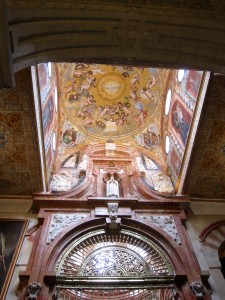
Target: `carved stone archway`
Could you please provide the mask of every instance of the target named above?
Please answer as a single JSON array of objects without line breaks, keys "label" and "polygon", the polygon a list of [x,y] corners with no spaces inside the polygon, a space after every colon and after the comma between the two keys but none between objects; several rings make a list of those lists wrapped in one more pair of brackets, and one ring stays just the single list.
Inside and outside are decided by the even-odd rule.
[{"label": "carved stone archway", "polygon": [[[211,275],[209,278],[209,282],[213,291],[214,297],[217,297],[217,293],[221,294],[221,295],[225,294],[225,288],[223,283],[224,281],[223,272],[220,259],[222,258],[224,252],[225,234],[225,220],[221,220],[216,222],[211,223],[203,229],[199,236],[200,242],[201,240],[202,251],[204,255],[204,258],[208,266],[209,271]],[[213,278],[217,278],[217,280],[213,280]]]},{"label": "carved stone archway", "polygon": [[55,268],[57,275],[56,280],[57,296],[61,299],[104,299],[105,296],[108,299],[136,299],[141,296],[141,299],[149,299],[153,294],[162,297],[162,295],[172,296],[174,289],[174,269],[168,257],[160,247],[149,239],[137,233],[123,229],[118,233],[112,234],[106,232],[103,228],[90,232],[82,236],[70,244],[62,253],[56,263]]},{"label": "carved stone archway", "polygon": [[[173,242],[167,233],[148,222],[140,222],[126,218],[121,218],[121,231],[116,234],[108,233],[104,218],[93,218],[87,217],[82,221],[77,223],[76,226],[72,225],[64,229],[60,233],[46,249],[43,255],[43,260],[42,265],[38,266],[42,270],[41,275],[37,280],[46,284],[42,290],[43,295],[48,299],[55,294],[66,298],[79,299],[83,292],[87,293],[86,298],[89,299],[126,299],[127,295],[136,296],[135,290],[139,290],[144,299],[148,299],[152,293],[167,295],[178,294],[183,299],[192,299],[192,292],[189,285],[194,281],[199,280],[197,266],[191,271],[189,266],[185,262],[188,260],[186,251],[177,242]],[[108,265],[108,269],[99,276],[93,276],[88,265],[93,265],[93,261],[98,265],[101,261],[99,254],[105,257],[116,256],[119,252],[139,264],[140,268],[147,270],[140,279],[140,274],[133,275],[119,265]],[[149,265],[148,256],[150,252],[158,259],[159,266],[153,271],[154,263]],[[121,297],[121,290],[126,291],[126,296]],[[108,276],[117,273],[123,276]],[[81,262],[75,266],[72,261]],[[143,261],[143,252],[146,260]],[[140,249],[145,249],[142,253]],[[120,295],[115,298],[115,294]],[[131,272],[135,269],[131,268]],[[104,281],[104,285],[100,284]]]}]

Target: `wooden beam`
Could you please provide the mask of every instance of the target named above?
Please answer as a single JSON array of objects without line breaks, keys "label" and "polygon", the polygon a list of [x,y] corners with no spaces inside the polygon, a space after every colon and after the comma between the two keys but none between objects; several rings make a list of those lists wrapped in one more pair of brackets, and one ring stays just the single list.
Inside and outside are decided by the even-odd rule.
[{"label": "wooden beam", "polygon": [[13,87],[15,86],[15,82],[12,64],[11,57],[10,35],[9,31],[8,30],[7,13],[4,1],[0,1],[0,88],[6,88]]}]

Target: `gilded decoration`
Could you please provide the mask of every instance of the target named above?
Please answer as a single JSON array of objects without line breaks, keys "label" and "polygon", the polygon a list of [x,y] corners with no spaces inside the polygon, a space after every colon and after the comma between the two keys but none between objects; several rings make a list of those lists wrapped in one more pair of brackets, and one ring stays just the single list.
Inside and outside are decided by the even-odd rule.
[{"label": "gilded decoration", "polygon": [[63,64],[64,79],[62,85],[62,91],[63,95],[62,108],[69,122],[85,134],[101,138],[120,138],[124,136],[130,136],[139,131],[145,129],[150,122],[153,114],[161,100],[159,75],[157,69],[151,68],[132,67],[89,64],[76,63],[78,64]]},{"label": "gilded decoration", "polygon": [[173,289],[173,284],[166,284],[162,285],[162,284],[155,285],[151,287],[147,284],[141,286],[133,283],[134,284],[126,284],[126,287],[119,287],[115,288],[107,289],[103,286],[93,288],[93,286],[85,289],[80,290],[80,287],[73,289],[71,287],[66,288],[61,286],[62,285],[57,285],[58,296],[57,299],[60,300],[97,300],[101,299],[114,300],[122,300],[126,299],[133,300],[142,299],[140,300],[161,299],[165,294],[169,295],[167,299],[175,299],[173,296],[177,294],[175,289]]},{"label": "gilded decoration", "polygon": [[78,63],[74,64],[64,63],[53,64],[57,70],[58,77],[57,79],[59,99],[59,124],[58,124],[60,135],[58,139],[57,150],[57,156],[54,165],[54,173],[61,173],[60,167],[65,159],[74,153],[74,148],[77,151],[83,151],[88,147],[90,148],[100,143],[107,143],[108,140],[112,139],[116,147],[121,145],[131,148],[142,148],[144,153],[148,154],[165,169],[165,165],[163,155],[161,130],[162,116],[162,104],[163,98],[162,94],[169,74],[169,70],[138,67],[116,66]]}]

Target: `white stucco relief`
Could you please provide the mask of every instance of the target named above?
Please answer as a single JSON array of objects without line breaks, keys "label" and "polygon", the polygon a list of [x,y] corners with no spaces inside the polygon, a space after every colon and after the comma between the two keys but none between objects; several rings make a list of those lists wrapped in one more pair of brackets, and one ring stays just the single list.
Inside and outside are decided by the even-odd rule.
[{"label": "white stucco relief", "polygon": [[68,227],[73,223],[75,223],[81,220],[87,216],[89,214],[85,213],[81,213],[77,214],[53,214],[51,220],[46,244],[50,244],[60,232],[64,229]]},{"label": "white stucco relief", "polygon": [[181,244],[181,242],[176,226],[173,216],[168,216],[150,215],[143,215],[139,217],[142,219],[150,222],[164,230],[166,233],[170,235],[177,244]]}]

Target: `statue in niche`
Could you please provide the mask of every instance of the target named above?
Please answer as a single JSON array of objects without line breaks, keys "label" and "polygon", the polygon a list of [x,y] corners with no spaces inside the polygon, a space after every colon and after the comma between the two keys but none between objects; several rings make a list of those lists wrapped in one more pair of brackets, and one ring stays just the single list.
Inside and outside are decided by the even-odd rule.
[{"label": "statue in niche", "polygon": [[118,181],[115,180],[113,174],[112,174],[110,178],[107,182],[107,197],[119,197],[119,186]]}]

